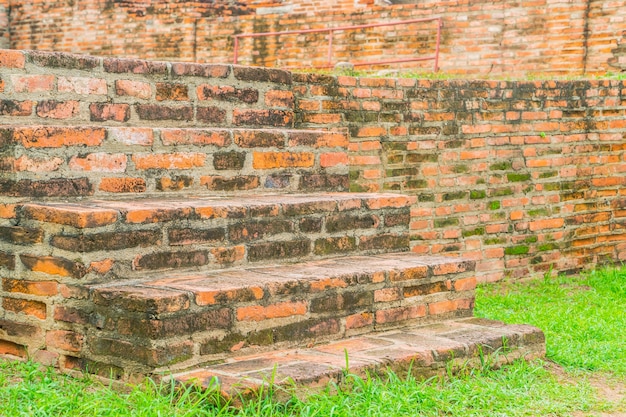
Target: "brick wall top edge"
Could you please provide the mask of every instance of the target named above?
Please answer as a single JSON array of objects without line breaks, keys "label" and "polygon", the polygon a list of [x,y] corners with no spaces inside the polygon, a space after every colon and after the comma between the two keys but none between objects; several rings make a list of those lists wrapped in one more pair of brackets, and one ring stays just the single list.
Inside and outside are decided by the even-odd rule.
[{"label": "brick wall top edge", "polygon": [[[338,85],[340,78],[354,78],[358,85],[376,84],[376,80],[387,80],[381,88],[407,88],[406,84],[401,86],[396,80],[405,78],[345,77],[325,74],[301,73],[281,69],[227,64],[182,62],[169,62],[117,57],[101,57],[61,52],[48,51],[0,49],[0,53],[23,54],[25,62],[39,67],[81,70],[88,71],[102,69],[106,72],[119,74],[166,75],[174,77],[193,76],[208,78],[226,78],[233,74],[235,78],[241,81],[264,82],[289,85],[294,84],[311,84]],[[467,87],[484,88],[547,88],[553,89],[626,86],[626,80],[594,79],[558,80],[496,80],[453,78],[443,80],[417,79],[415,85],[409,88],[425,88],[463,86]]]}]

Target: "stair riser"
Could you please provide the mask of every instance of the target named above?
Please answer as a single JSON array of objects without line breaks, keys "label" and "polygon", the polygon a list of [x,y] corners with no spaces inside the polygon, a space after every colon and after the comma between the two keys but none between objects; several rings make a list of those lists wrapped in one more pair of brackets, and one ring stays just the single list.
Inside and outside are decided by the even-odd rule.
[{"label": "stair riser", "polygon": [[362,253],[379,253],[409,250],[408,226],[410,214],[407,207],[386,207],[372,210],[356,198],[354,208],[339,211],[335,202],[284,207],[269,205],[259,213],[234,210],[228,217],[203,218],[204,209],[184,209],[158,213],[160,218],[149,218],[140,223],[132,222],[143,213],[127,214],[125,218],[105,226],[86,229],[34,220],[32,215],[26,215],[19,219],[20,226],[0,226],[0,251],[7,253],[14,268],[6,277],[40,281],[44,277],[55,280],[61,275],[64,283],[92,283],[143,276],[148,271],[192,267],[215,269],[236,265],[274,263],[286,260],[317,259],[332,256]]},{"label": "stair riser", "polygon": [[120,127],[78,127],[60,126],[10,127],[0,127],[0,140],[3,145],[0,186],[0,194],[6,198],[26,198],[30,197],[55,199],[91,196],[112,196],[121,194],[152,195],[186,192],[242,192],[258,190],[291,191],[347,191],[349,187],[347,150],[348,140],[347,133],[280,130],[208,129],[163,129]]},{"label": "stair riser", "polygon": [[331,280],[291,279],[285,276],[277,277],[273,284],[248,288],[248,294],[226,290],[210,293],[190,294],[179,289],[168,289],[168,285],[175,287],[176,283],[156,282],[145,286],[147,294],[153,291],[151,308],[131,298],[122,290],[104,287],[94,289],[90,299],[68,306],[80,312],[78,322],[70,315],[60,325],[84,336],[79,356],[96,362],[120,365],[124,368],[144,372],[165,367],[184,369],[199,363],[218,360],[232,354],[255,350],[274,349],[281,346],[302,346],[383,329],[395,328],[410,323],[425,323],[456,317],[468,317],[472,315],[475,281],[472,263],[458,263],[443,271],[430,267],[342,276]]}]

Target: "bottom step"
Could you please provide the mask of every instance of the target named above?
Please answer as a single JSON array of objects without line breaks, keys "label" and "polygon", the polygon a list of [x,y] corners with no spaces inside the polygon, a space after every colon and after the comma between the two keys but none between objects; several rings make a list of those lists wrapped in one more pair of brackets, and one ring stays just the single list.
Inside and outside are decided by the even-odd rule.
[{"label": "bottom step", "polygon": [[289,388],[317,388],[326,386],[331,381],[340,382],[347,372],[361,376],[368,374],[379,374],[389,369],[401,375],[409,372],[418,377],[427,378],[450,369],[457,371],[465,367],[476,367],[485,364],[496,367],[520,358],[528,360],[545,356],[545,338],[540,329],[527,325],[506,325],[500,322],[476,318],[469,318],[441,322],[429,325],[407,327],[386,332],[374,333],[304,349],[288,349],[229,359],[222,363],[170,376],[180,384],[194,384],[204,389],[218,389],[223,397],[232,398],[241,395],[247,396],[260,392],[271,385],[274,389],[283,387],[286,394]]}]

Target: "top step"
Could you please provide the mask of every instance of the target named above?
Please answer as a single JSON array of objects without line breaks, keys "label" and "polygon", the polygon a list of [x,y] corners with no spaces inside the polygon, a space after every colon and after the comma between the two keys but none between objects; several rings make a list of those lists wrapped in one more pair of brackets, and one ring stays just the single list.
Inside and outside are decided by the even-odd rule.
[{"label": "top step", "polygon": [[0,109],[0,124],[80,124],[92,123],[115,126],[149,126],[170,127],[174,126],[269,127],[289,128],[294,126],[294,95],[291,90],[292,74],[284,70],[213,64],[173,63],[109,57],[104,58],[82,55],[33,51],[0,51],[0,98],[2,102]]},{"label": "top step", "polygon": [[348,166],[348,137],[346,132],[283,129],[165,128],[81,126],[7,126],[0,126],[0,196],[20,198],[55,199],[79,198],[88,196],[103,197],[123,194],[137,196],[162,196],[168,193],[204,193],[208,191],[215,194],[268,191],[276,192],[347,191],[349,187]]}]

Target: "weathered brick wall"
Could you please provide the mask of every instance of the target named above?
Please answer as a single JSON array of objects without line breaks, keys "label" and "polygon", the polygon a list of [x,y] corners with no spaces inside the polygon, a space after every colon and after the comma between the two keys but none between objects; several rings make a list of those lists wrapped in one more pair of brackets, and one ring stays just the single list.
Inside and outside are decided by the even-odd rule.
[{"label": "weathered brick wall", "polygon": [[294,74],[297,101],[296,122],[297,127],[348,127],[351,135],[350,160],[351,189],[362,191],[392,190],[415,195],[419,199],[412,212],[412,247],[415,252],[461,254],[476,259],[479,280],[498,280],[506,276],[519,278],[548,271],[573,271],[599,263],[623,260],[626,256],[624,173],[626,169],[626,81],[607,80],[506,82],[502,81],[439,81],[404,79],[375,79]]},{"label": "weathered brick wall", "polygon": [[[425,0],[415,4],[383,5],[372,0],[312,1],[280,0],[244,2],[226,0],[211,2],[170,1],[156,0],[112,2],[103,0],[74,2],[37,0],[33,1],[12,1],[10,11],[10,46],[17,49],[37,49],[186,61],[231,62],[233,55],[232,35],[236,33],[325,27],[438,16],[444,19],[441,62],[443,70],[454,73],[515,75],[531,72],[548,72],[560,74],[592,73],[623,69],[623,53],[619,46],[623,41],[626,12],[626,1],[571,0],[523,2],[483,0],[479,1]],[[434,24],[428,24],[337,34],[335,41],[336,58],[340,60],[368,60],[428,53],[434,49]],[[242,46],[241,63],[260,65],[307,65],[324,61],[326,54],[326,38],[320,34],[245,41]],[[432,68],[432,62],[401,65],[410,68]],[[0,24],[4,18],[0,2]]]},{"label": "weathered brick wall", "polygon": [[[2,137],[2,198],[27,199],[44,195],[43,190],[67,190],[114,195],[116,191],[146,195],[172,191],[240,191],[239,178],[258,175],[259,189],[282,185],[284,191],[342,189],[348,186],[357,191],[399,191],[419,198],[412,212],[412,247],[415,252],[463,254],[478,260],[477,271],[481,280],[497,280],[508,274],[519,277],[548,270],[571,271],[600,262],[624,259],[624,169],[626,129],[626,82],[605,80],[567,81],[446,81],[377,79],[294,74],[283,71],[212,65],[172,64],[8,51],[0,54],[0,120],[4,126]],[[303,135],[284,131],[280,145],[264,137],[252,148],[235,140],[236,131],[262,127],[348,131],[349,139],[340,133]],[[62,131],[72,126],[90,126],[105,147],[68,135],[40,138],[25,127],[53,125]],[[192,140],[181,135],[174,145],[166,143],[164,134],[182,123],[212,134]],[[14,205],[0,205],[1,218],[15,218]],[[258,168],[266,152],[273,153],[271,169]],[[197,116],[212,107],[211,114],[224,114],[218,121]],[[224,128],[229,146],[215,144]],[[123,186],[107,188],[108,178],[118,179]],[[253,90],[258,94],[253,102],[241,99]],[[170,161],[164,164],[153,160],[151,152]],[[206,181],[201,178],[215,176],[232,181]],[[227,188],[211,188],[211,184],[232,184]],[[104,157],[111,158],[110,165],[99,162]],[[275,180],[285,173],[289,182]],[[175,166],[184,159],[192,165]],[[152,137],[149,147],[140,141]],[[187,109],[180,118],[176,109]],[[118,136],[139,129],[134,135]],[[120,172],[105,172],[108,166]]]},{"label": "weathered brick wall", "polygon": [[[210,191],[214,193],[251,190],[298,191],[327,190],[340,191],[348,189],[347,149],[348,141],[346,132],[312,132],[288,130],[293,124],[294,95],[291,90],[291,74],[281,70],[261,70],[243,67],[138,61],[50,53],[6,51],[0,54],[0,126],[2,152],[0,156],[0,195],[13,198],[79,197],[125,193],[154,194]],[[280,131],[262,130],[275,127],[286,128]]]}]

